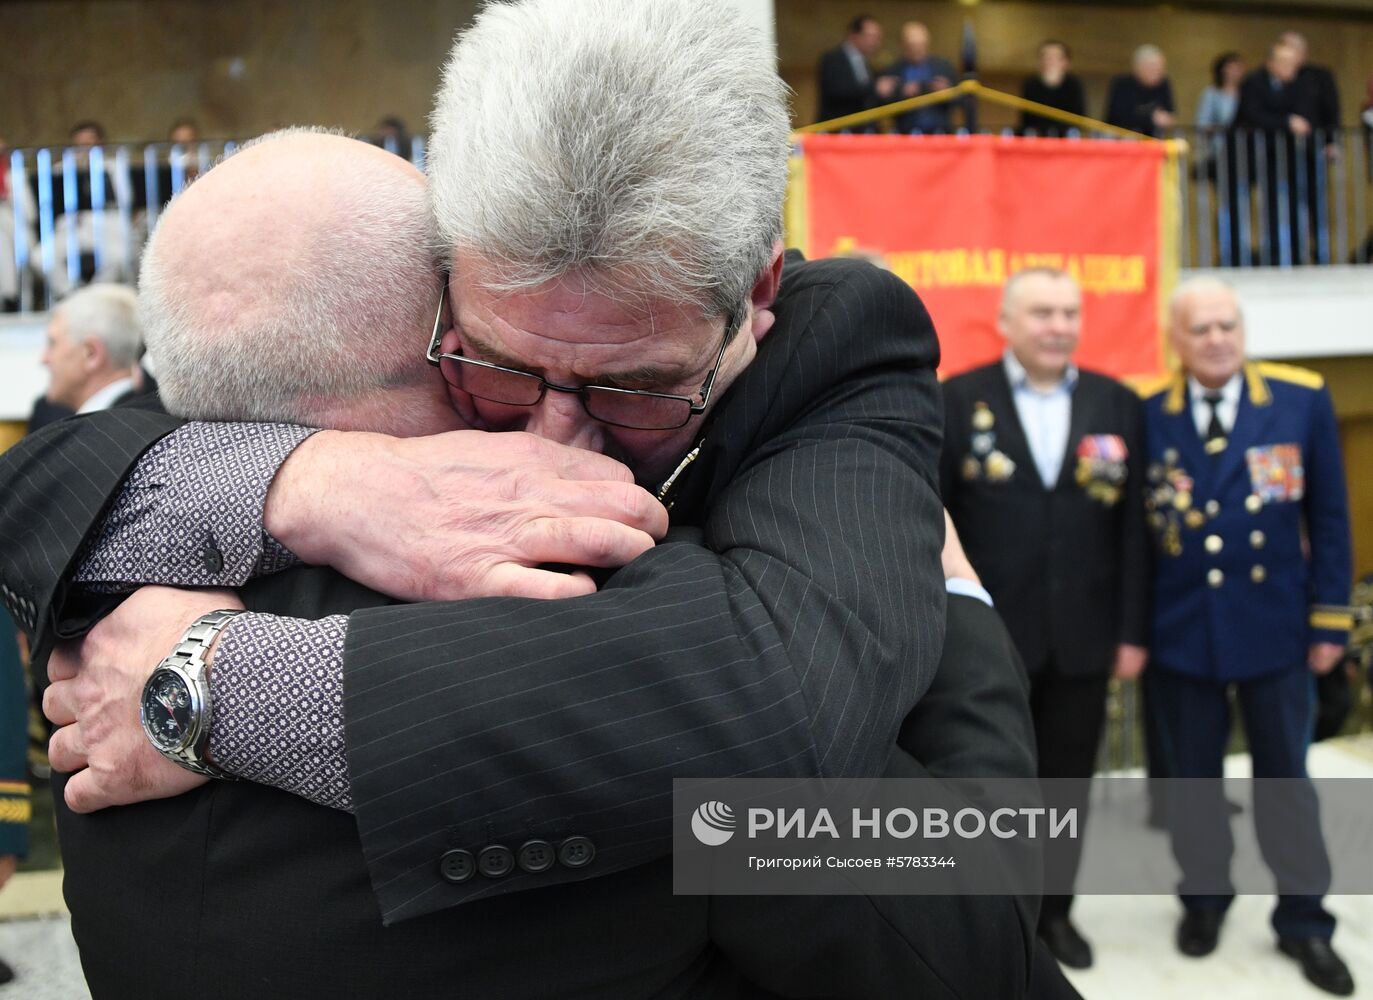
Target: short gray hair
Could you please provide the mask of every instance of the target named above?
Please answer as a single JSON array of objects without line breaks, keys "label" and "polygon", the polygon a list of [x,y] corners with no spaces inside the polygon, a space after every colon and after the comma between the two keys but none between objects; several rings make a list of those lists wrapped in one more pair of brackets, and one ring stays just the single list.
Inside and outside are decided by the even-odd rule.
[{"label": "short gray hair", "polygon": [[1169,300],[1169,316],[1171,322],[1177,323],[1186,300],[1198,292],[1228,292],[1235,302],[1237,314],[1242,322],[1243,312],[1238,293],[1233,285],[1214,275],[1203,274],[1189,277],[1178,284],[1171,293]]},{"label": "short gray hair", "polygon": [[[163,214],[149,242],[141,271],[139,307],[162,398],[170,413],[193,418],[317,423],[320,403],[342,404],[431,376],[421,357],[441,285],[423,184],[403,182],[389,164],[342,147],[329,153],[318,176],[299,197],[300,212],[262,212],[241,223],[242,260],[218,259],[192,245],[187,260],[185,225],[177,226],[179,206],[207,193],[216,172],[258,147],[300,136],[346,136],[327,129],[291,128],[255,138],[182,192]],[[262,191],[284,190],[285,157],[260,170]],[[244,216],[231,209],[219,215],[229,228]],[[260,261],[275,251],[284,258],[264,267]],[[290,245],[289,259],[279,248]]]},{"label": "short gray hair", "polygon": [[90,285],[71,294],[54,309],[54,316],[62,317],[67,337],[78,344],[94,338],[104,344],[111,368],[132,368],[143,354],[143,338],[136,310],[137,300],[134,290],[119,284],[99,283]]},{"label": "short gray hair", "polygon": [[785,87],[775,71],[775,54],[729,4],[714,0],[523,0],[488,4],[452,49],[431,121],[430,193],[440,237],[454,250],[471,251],[499,273],[496,290],[527,289],[567,274],[581,275],[602,292],[653,293],[717,316],[743,304],[780,238],[790,130]]},{"label": "short gray hair", "polygon": [[1157,45],[1145,43],[1139,46],[1134,50],[1131,65],[1135,68],[1145,61],[1153,58],[1164,59],[1164,54],[1161,48]]},{"label": "short gray hair", "polygon": [[1045,266],[1038,266],[1023,269],[1012,274],[1005,283],[1002,290],[999,315],[1005,316],[1012,304],[1020,286],[1025,280],[1034,277],[1043,277],[1055,280],[1066,279],[1072,283],[1080,290],[1080,286],[1070,273],[1062,269]]}]

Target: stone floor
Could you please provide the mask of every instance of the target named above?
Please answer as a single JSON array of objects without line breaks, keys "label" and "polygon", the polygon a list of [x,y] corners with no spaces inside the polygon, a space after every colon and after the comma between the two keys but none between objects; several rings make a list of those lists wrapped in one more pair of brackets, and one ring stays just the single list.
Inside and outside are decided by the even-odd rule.
[{"label": "stone floor", "polygon": [[[1074,918],[1093,941],[1097,962],[1091,970],[1070,973],[1070,978],[1086,1000],[1300,1000],[1327,996],[1305,983],[1296,964],[1276,951],[1267,921],[1272,899],[1256,896],[1240,896],[1228,915],[1218,951],[1205,959],[1189,959],[1178,954],[1171,942],[1181,908],[1171,896],[1082,896],[1074,908]],[[0,1000],[88,1000],[61,895],[60,872],[30,872],[17,875],[0,895],[0,956],[18,971],[17,980],[0,988]],[[1327,904],[1340,921],[1334,944],[1349,964],[1360,987],[1355,996],[1373,1000],[1373,896],[1331,896]],[[1314,746],[1310,755],[1310,772],[1317,777],[1373,777],[1373,734]],[[1247,758],[1230,758],[1226,773],[1238,776],[1247,772]]]}]

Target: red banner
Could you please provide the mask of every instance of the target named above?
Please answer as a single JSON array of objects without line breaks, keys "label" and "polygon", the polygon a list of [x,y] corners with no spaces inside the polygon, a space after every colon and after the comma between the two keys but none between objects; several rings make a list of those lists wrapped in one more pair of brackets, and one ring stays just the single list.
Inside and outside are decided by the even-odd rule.
[{"label": "red banner", "polygon": [[997,358],[1005,346],[995,326],[1002,286],[1009,275],[1026,267],[1047,266],[1068,270],[1083,289],[1083,333],[1077,360],[1086,367],[1118,376],[1150,375],[1163,369],[1160,307],[1165,259],[1162,183],[1167,153],[1164,143],[974,136],[810,135],[802,137],[804,190],[791,215],[791,240],[810,257],[869,251],[880,253],[890,268],[919,292],[933,318],[942,348],[941,376],[955,374]]}]

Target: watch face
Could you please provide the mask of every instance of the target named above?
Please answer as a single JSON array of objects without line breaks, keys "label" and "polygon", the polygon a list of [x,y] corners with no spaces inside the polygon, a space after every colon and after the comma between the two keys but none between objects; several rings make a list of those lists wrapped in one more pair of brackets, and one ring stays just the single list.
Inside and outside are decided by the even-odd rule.
[{"label": "watch face", "polygon": [[160,668],[151,678],[144,690],[141,709],[145,731],[157,746],[168,749],[179,749],[189,734],[193,719],[192,698],[187,682],[175,671]]}]

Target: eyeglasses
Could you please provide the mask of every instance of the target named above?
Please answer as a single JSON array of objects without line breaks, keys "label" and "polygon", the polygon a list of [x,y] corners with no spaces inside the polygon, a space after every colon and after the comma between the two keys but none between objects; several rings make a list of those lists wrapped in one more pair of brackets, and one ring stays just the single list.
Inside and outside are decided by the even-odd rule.
[{"label": "eyeglasses", "polygon": [[534,406],[541,402],[547,390],[576,394],[590,417],[604,424],[638,430],[672,430],[685,426],[692,416],[705,411],[727,346],[739,328],[742,314],[738,310],[729,316],[714,364],[694,397],[596,385],[571,387],[554,384],[536,374],[450,353],[439,352],[447,290],[445,285],[440,301],[426,358],[437,367],[450,385],[480,399],[512,406]]}]

